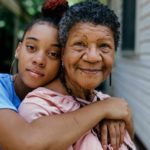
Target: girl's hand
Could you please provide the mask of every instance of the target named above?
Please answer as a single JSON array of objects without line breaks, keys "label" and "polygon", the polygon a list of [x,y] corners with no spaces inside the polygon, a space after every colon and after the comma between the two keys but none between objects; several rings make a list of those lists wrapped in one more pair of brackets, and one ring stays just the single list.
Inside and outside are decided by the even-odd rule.
[{"label": "girl's hand", "polygon": [[106,100],[100,101],[102,105],[103,103],[103,109],[105,116],[104,114],[104,119],[122,120],[125,121],[126,124],[130,124],[131,118],[132,118],[131,111],[127,102],[123,99],[114,97],[109,97],[111,98],[107,98]]},{"label": "girl's hand", "polygon": [[107,144],[111,144],[111,145],[113,148],[115,150],[120,149],[118,148],[122,145],[120,144],[123,144],[125,133],[125,125],[124,121],[114,120],[102,120],[104,121],[100,122],[100,127],[101,137],[101,141],[103,149],[105,150],[107,149],[106,146]]}]

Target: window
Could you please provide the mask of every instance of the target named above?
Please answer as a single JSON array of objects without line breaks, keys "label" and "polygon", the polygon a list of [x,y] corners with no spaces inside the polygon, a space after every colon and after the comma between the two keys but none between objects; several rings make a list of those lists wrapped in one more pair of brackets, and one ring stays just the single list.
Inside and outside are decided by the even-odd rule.
[{"label": "window", "polygon": [[122,24],[123,22],[122,27],[122,50],[130,53],[131,51],[132,53],[135,47],[135,14],[136,0],[123,0],[123,19]]}]

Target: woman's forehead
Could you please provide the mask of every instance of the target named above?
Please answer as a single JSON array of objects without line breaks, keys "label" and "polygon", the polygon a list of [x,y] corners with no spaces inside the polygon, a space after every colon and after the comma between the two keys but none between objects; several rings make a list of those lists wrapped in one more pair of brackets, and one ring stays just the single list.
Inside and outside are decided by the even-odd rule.
[{"label": "woman's forehead", "polygon": [[82,36],[83,38],[89,36],[87,37],[92,36],[106,36],[112,38],[113,38],[113,34],[111,29],[109,27],[102,25],[97,25],[90,23],[78,23],[76,24],[71,28],[69,32],[69,36],[78,37],[78,36]]}]

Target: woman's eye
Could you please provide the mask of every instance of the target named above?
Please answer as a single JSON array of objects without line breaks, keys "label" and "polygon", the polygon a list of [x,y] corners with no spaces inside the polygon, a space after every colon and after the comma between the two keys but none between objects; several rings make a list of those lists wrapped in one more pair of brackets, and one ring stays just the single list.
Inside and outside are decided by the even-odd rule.
[{"label": "woman's eye", "polygon": [[104,43],[105,44],[100,44],[99,47],[102,52],[107,53],[110,51],[110,46],[109,45]]},{"label": "woman's eye", "polygon": [[76,42],[73,44],[76,46],[80,46],[85,47],[86,45],[84,42],[80,41]]},{"label": "woman's eye", "polygon": [[109,47],[108,44],[101,44],[100,47],[104,47],[105,49],[105,47]]},{"label": "woman's eye", "polygon": [[86,43],[85,43],[81,41],[76,41],[78,42],[74,42],[73,45],[73,50],[79,52],[81,52],[87,48],[87,47]]},{"label": "woman's eye", "polygon": [[60,58],[60,52],[54,51],[52,51],[48,53],[48,55],[50,58],[54,58],[55,59]]}]

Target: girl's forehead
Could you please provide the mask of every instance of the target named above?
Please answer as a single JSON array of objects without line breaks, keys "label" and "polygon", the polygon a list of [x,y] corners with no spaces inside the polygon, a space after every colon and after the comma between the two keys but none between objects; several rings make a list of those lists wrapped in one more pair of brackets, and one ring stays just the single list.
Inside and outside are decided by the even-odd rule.
[{"label": "girl's forehead", "polygon": [[[45,22],[41,22],[43,23],[34,23],[36,24],[32,25],[31,29],[30,27],[29,30],[26,32],[36,31],[40,31],[45,29],[49,30],[47,29],[55,29],[57,28],[52,25],[52,24]],[[42,32],[41,33],[42,35]]]},{"label": "girl's forehead", "polygon": [[46,23],[44,24],[38,24],[38,23],[34,25],[26,32],[25,37],[26,39],[27,36],[31,36],[31,35],[36,37],[40,36],[39,37],[43,36],[47,37],[48,35],[49,37],[53,36],[53,35],[58,33],[58,29],[53,26]]}]

